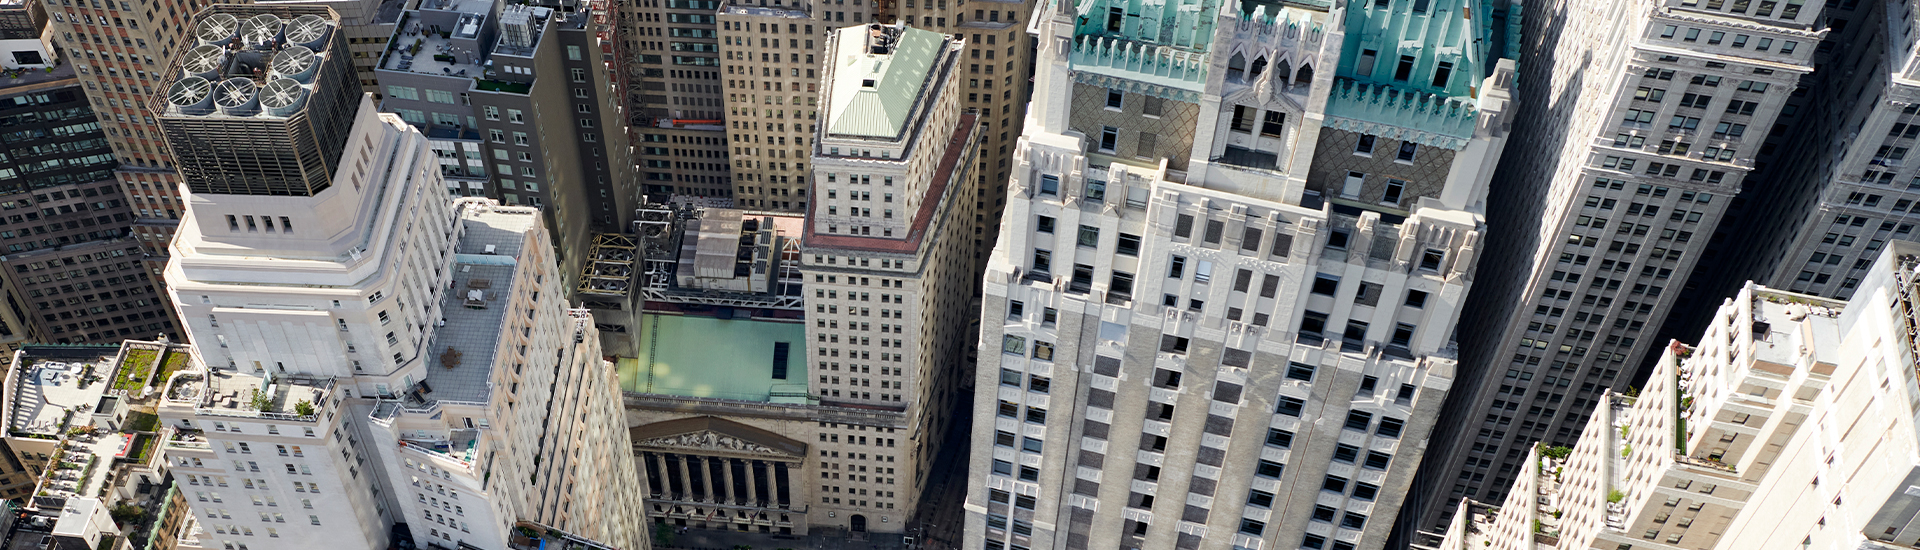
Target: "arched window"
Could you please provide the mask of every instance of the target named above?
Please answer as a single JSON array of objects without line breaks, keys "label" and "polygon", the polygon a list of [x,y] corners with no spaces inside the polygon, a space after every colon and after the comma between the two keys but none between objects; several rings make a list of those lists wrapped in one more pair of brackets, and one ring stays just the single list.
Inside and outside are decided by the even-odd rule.
[{"label": "arched window", "polygon": [[1313,78],[1313,70],[1310,64],[1304,64],[1295,77],[1295,85],[1306,85],[1310,84]]},{"label": "arched window", "polygon": [[1244,57],[1239,53],[1235,53],[1230,59],[1228,66],[1228,71],[1227,76],[1230,81],[1242,81],[1244,75],[1246,63]]}]

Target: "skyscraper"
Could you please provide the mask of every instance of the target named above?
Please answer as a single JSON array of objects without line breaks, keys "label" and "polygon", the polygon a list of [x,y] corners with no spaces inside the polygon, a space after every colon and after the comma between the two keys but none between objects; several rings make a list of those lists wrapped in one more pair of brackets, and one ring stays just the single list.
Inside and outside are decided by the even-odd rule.
[{"label": "skyscraper", "polygon": [[402,12],[376,73],[385,97],[379,108],[399,115],[431,138],[451,195],[493,197],[504,204],[540,206],[556,241],[563,276],[578,277],[594,234],[625,231],[639,199],[619,92],[611,87],[595,26],[589,23],[599,5],[556,1],[533,5],[518,5],[492,0],[449,0]]},{"label": "skyscraper", "polygon": [[977,115],[983,141],[980,159],[975,161],[975,211],[971,240],[981,257],[992,244],[1012,156],[1012,140],[1019,135],[1031,86],[1029,75],[1033,46],[1025,35],[1032,3],[880,0],[731,0],[727,1],[673,0],[631,5],[623,22],[635,65],[633,121],[647,194],[682,194],[733,198],[740,207],[804,212],[810,204],[808,154],[820,114],[818,81],[826,44],[833,29],[867,23],[907,25],[960,36],[966,45],[961,111]]},{"label": "skyscraper", "polygon": [[1359,2],[1346,4],[1199,2],[1153,5],[1099,2],[1055,5],[1041,13],[1036,100],[1013,166],[1011,200],[986,271],[965,548],[1379,548],[1385,540],[1455,374],[1454,325],[1474,276],[1490,168],[1505,146],[1513,68],[1508,49],[1511,5],[1480,2]]},{"label": "skyscraper", "polygon": [[[908,26],[851,25],[829,34],[820,115],[808,155],[813,200],[805,216],[739,209],[648,207],[641,215],[644,308],[637,323],[640,358],[621,367],[633,440],[649,478],[648,516],[669,525],[797,535],[905,533],[927,487],[958,392],[969,340],[970,294],[964,291],[979,274],[964,237],[970,226],[974,119],[961,111],[956,76],[964,46],[958,37]],[[614,257],[625,249],[609,244],[601,249]]]},{"label": "skyscraper", "polygon": [[0,137],[0,246],[6,304],[0,314],[0,341],[11,350],[32,341],[61,344],[116,341],[123,338],[181,334],[159,290],[159,276],[149,273],[142,260],[147,255],[131,230],[137,216],[114,176],[115,157],[70,59],[60,57],[62,50],[39,39],[49,20],[39,3],[25,3],[15,6],[0,6],[0,64],[17,73],[0,87],[0,121],[7,129]]},{"label": "skyscraper", "polygon": [[[1828,58],[1824,69],[1807,79],[1804,105],[1782,113],[1780,127],[1791,128],[1782,139],[1783,158],[1746,197],[1748,216],[1721,232],[1745,237],[1728,240],[1724,248],[1728,259],[1710,270],[1704,291],[1717,292],[1751,278],[1773,288],[1842,299],[1850,297],[1889,240],[1920,240],[1914,231],[1920,220],[1915,211],[1918,188],[1908,157],[1920,135],[1920,83],[1908,70],[1919,54],[1900,22],[1915,8],[1883,2],[1839,3],[1824,9],[1834,31],[1816,52]],[[1702,317],[1711,313],[1711,302],[1697,312]],[[1857,26],[1838,22],[1856,20]]]},{"label": "skyscraper", "polygon": [[[824,403],[886,412],[886,454],[897,456],[901,475],[876,485],[863,476],[828,483],[831,501],[821,507],[871,521],[872,515],[885,514],[904,524],[918,501],[944,437],[966,357],[971,295],[960,291],[979,275],[964,236],[974,210],[965,199],[972,188],[970,160],[977,154],[975,119],[960,110],[957,73],[965,45],[959,37],[912,26],[875,24],[838,28],[827,38],[820,122],[810,149],[813,193],[801,240],[801,267],[815,321],[808,326],[809,355],[818,377],[812,393]],[[822,447],[850,458],[865,451],[868,438],[859,426],[829,426],[842,440]],[[885,501],[866,498],[884,490]],[[847,524],[858,531],[860,518]]]},{"label": "skyscraper", "polygon": [[191,500],[196,516],[226,519],[245,501],[261,502],[260,522],[237,529],[209,519],[194,534],[204,545],[253,542],[288,547],[381,548],[404,536],[418,545],[505,547],[510,538],[578,536],[617,548],[645,548],[638,475],[627,441],[611,365],[603,361],[591,317],[565,303],[567,289],[538,210],[473,198],[449,201],[429,139],[396,116],[378,113],[357,86],[336,16],[327,8],[235,5],[209,8],[195,18],[195,43],[172,63],[156,113],[180,159],[192,203],[166,269],[171,292],[203,365],[171,381],[158,411],[167,429],[206,444],[167,453],[175,470],[226,487],[235,501]]},{"label": "skyscraper", "polygon": [[1470,296],[1467,316],[1498,323],[1462,333],[1462,379],[1440,422],[1401,526],[1402,535],[1443,524],[1461,497],[1500,499],[1523,465],[1525,450],[1537,440],[1565,446],[1576,439],[1603,390],[1621,390],[1633,381],[1639,366],[1731,198],[1737,194],[1798,79],[1812,69],[1811,55],[1823,32],[1815,29],[1816,10],[1797,2],[1659,1],[1528,3],[1515,133],[1517,148],[1505,155],[1490,207],[1492,233],[1483,272],[1490,275]]},{"label": "skyscraper", "polygon": [[1438,547],[1447,550],[1566,548],[1620,548],[1779,549],[1818,547],[1889,548],[1909,546],[1920,538],[1912,525],[1916,496],[1907,491],[1920,468],[1914,459],[1913,403],[1920,398],[1913,387],[1916,245],[1897,241],[1877,258],[1848,303],[1748,284],[1721,306],[1694,346],[1675,342],[1664,350],[1646,387],[1634,395],[1604,394],[1575,447],[1533,447],[1505,501],[1495,510],[1473,502],[1455,515]]}]

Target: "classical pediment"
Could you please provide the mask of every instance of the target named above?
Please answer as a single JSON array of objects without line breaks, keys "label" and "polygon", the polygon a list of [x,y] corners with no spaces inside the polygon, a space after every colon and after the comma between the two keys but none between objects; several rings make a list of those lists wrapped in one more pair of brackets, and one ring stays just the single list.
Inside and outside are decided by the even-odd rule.
[{"label": "classical pediment", "polygon": [[799,460],[806,458],[807,446],[804,442],[785,437],[770,431],[712,416],[702,416],[654,423],[630,428],[630,438],[636,448],[695,454],[722,455],[746,455]]}]

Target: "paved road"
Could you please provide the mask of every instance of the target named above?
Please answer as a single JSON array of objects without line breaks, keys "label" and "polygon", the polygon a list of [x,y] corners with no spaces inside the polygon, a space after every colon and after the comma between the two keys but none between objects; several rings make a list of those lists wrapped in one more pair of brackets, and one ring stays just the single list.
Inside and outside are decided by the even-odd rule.
[{"label": "paved road", "polygon": [[961,545],[965,516],[963,506],[967,490],[968,466],[966,462],[969,452],[973,402],[969,386],[960,390],[967,395],[955,401],[951,425],[941,452],[932,469],[932,476],[918,508],[911,534],[917,538],[916,548],[931,550],[957,550]]}]

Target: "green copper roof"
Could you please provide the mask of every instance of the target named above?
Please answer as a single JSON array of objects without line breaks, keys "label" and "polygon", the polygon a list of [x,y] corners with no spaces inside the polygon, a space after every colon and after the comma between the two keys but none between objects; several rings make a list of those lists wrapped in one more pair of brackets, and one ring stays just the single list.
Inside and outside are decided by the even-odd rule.
[{"label": "green copper roof", "polygon": [[1351,0],[1347,6],[1345,34],[1333,89],[1329,96],[1327,116],[1354,119],[1333,124],[1368,133],[1373,126],[1393,126],[1412,131],[1402,133],[1426,144],[1458,146],[1472,136],[1480,85],[1499,58],[1514,58],[1512,43],[1521,6],[1511,0]]},{"label": "green copper roof", "polygon": [[894,138],[900,135],[927,80],[945,40],[944,34],[909,27],[901,30],[890,52],[876,55],[868,48],[870,27],[861,25],[838,29],[837,45],[829,60],[834,65],[828,133],[833,134],[886,138]]},{"label": "green copper roof", "polygon": [[1059,0],[1072,2],[1077,15],[1074,41],[1069,59],[1075,70],[1195,92],[1203,91],[1217,16],[1223,0]]},{"label": "green copper roof", "polygon": [[1216,15],[1222,0],[1077,0],[1074,7],[1078,16],[1075,32],[1076,36],[1098,35],[1205,53],[1211,46]]}]

